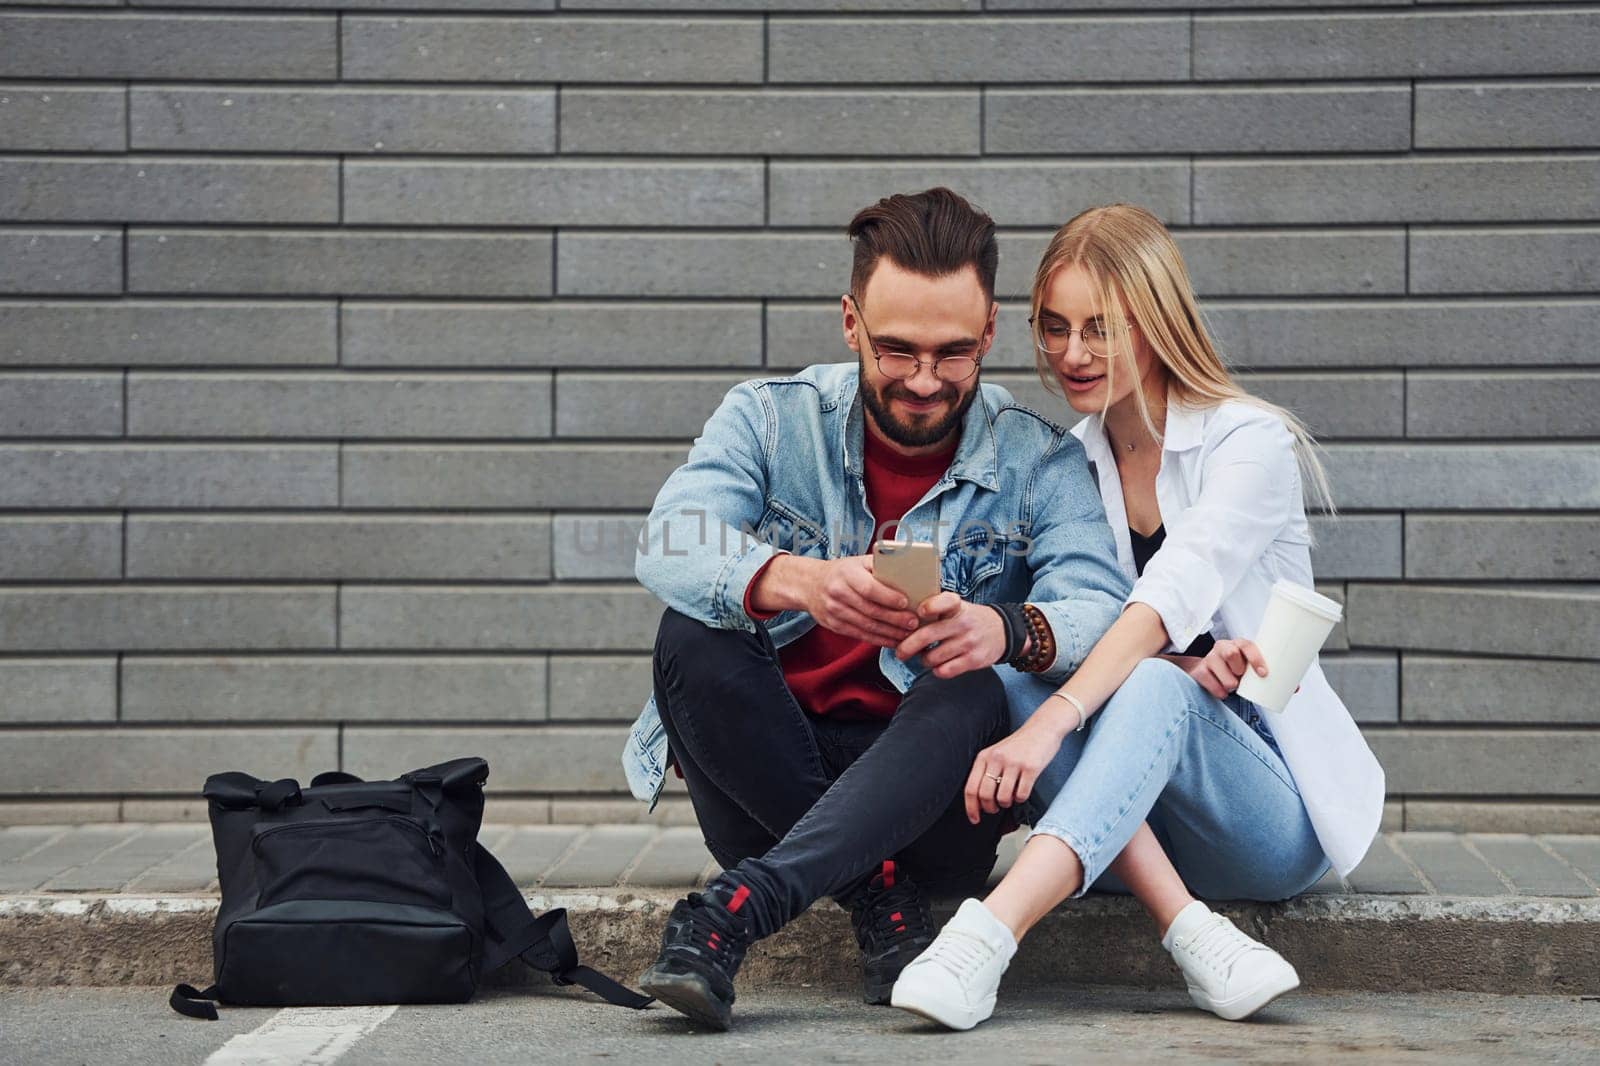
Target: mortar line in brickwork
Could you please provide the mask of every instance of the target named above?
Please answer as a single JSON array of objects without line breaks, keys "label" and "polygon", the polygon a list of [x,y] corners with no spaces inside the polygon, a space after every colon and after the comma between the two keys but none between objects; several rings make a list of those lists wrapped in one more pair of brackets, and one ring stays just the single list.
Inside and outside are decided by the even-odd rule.
[{"label": "mortar line in brickwork", "polygon": [[1408,417],[1409,395],[1409,378],[1410,368],[1401,368],[1402,404],[1402,431],[1401,436],[1403,440],[1409,437],[1409,421]]},{"label": "mortar line in brickwork", "polygon": [[561,150],[561,97],[562,87],[559,83],[553,87],[553,153],[559,157]]},{"label": "mortar line in brickwork", "polygon": [[123,721],[123,675],[125,652],[117,651],[114,673],[114,696],[115,720],[119,722]]},{"label": "mortar line in brickwork", "polygon": [[765,85],[769,84],[770,58],[770,26],[771,18],[770,14],[764,13],[762,17],[762,76],[761,83]]},{"label": "mortar line in brickwork", "polygon": [[1408,144],[1413,152],[1417,149],[1416,139],[1417,119],[1417,79],[1410,79],[1409,118],[1410,122]]},{"label": "mortar line in brickwork", "polygon": [[[1411,524],[1405,521],[1408,514],[1402,509],[1400,513],[1400,579],[1405,582],[1405,546],[1406,536],[1410,536],[1410,531],[1407,527]],[[1399,657],[1405,659],[1403,655]]]},{"label": "mortar line in brickwork", "polygon": [[335,52],[336,66],[335,81],[342,81],[342,58],[343,36],[343,12],[339,10],[336,14],[335,31]]},{"label": "mortar line in brickwork", "polygon": [[[1402,728],[1412,723],[1405,717],[1404,690],[1404,665],[1406,657],[1404,648],[1394,651],[1396,675],[1395,687],[1396,695],[1396,725]],[[1404,537],[1405,517],[1402,512],[1401,521],[1402,528],[1401,543],[1402,551],[1401,568],[1402,580],[1404,580]],[[1406,808],[1402,804],[1402,829],[1406,828]]]}]

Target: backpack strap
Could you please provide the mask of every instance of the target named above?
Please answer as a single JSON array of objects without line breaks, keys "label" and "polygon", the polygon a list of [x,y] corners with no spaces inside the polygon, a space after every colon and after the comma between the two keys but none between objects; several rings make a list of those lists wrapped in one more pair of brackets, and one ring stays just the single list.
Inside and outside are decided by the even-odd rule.
[{"label": "backpack strap", "polygon": [[277,811],[290,804],[297,805],[303,804],[303,796],[298,782],[292,778],[284,778],[262,786],[257,795],[257,802],[262,809],[268,811]]},{"label": "backpack strap", "polygon": [[218,1014],[215,1002],[218,998],[216,985],[209,987],[202,992],[187,984],[178,984],[169,997],[169,1004],[175,1011],[186,1016],[206,1020],[218,1021]]},{"label": "backpack strap", "polygon": [[484,897],[487,939],[484,972],[492,971],[518,957],[530,967],[549,973],[557,985],[577,984],[613,1004],[639,1010],[649,1005],[654,998],[637,993],[611,978],[580,963],[564,909],[556,908],[535,919],[520,891],[498,860],[480,843],[474,843],[474,869]]}]

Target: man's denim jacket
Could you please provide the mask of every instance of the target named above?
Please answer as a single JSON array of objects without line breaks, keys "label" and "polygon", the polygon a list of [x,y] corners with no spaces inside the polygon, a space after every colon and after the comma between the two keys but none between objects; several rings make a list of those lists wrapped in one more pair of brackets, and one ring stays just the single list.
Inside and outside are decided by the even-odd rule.
[{"label": "man's denim jacket", "polygon": [[[814,365],[792,376],[747,381],[730,390],[693,443],[687,461],[664,482],[641,532],[635,570],[640,582],[670,607],[715,628],[755,630],[743,606],[746,587],[759,568],[781,550],[821,559],[868,552],[875,518],[868,513],[863,476],[864,411],[858,392],[857,363]],[[973,603],[1033,601],[1048,618],[1057,644],[1057,658],[1040,676],[1057,684],[1071,674],[1120,612],[1129,589],[1083,448],[1070,432],[1018,403],[999,385],[982,384],[962,423],[960,441],[949,469],[901,520],[895,538],[934,542],[940,550],[942,587]],[[668,766],[668,744],[651,695],[631,732],[622,759],[631,792],[655,806]],[[782,647],[807,632],[816,622],[803,611],[785,611],[765,622],[775,646]],[[902,662],[884,648],[878,661],[885,677],[902,693],[925,668],[919,655]]]}]

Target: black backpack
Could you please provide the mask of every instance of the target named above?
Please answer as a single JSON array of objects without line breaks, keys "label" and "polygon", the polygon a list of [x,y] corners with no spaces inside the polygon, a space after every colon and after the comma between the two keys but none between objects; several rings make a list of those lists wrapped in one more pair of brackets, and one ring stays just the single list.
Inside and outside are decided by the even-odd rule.
[{"label": "black backpack", "polygon": [[222,896],[213,934],[215,984],[203,991],[179,984],[169,1000],[174,1009],[190,1017],[217,1019],[213,1000],[240,1005],[336,1005],[463,1002],[473,995],[484,975],[517,958],[552,975],[557,984],[579,984],[614,1004],[641,1009],[652,1000],[579,963],[563,909],[535,918],[503,866],[476,840],[483,814],[487,762],[472,756],[413,771],[394,781],[365,782],[341,771],[319,774],[304,790],[291,778],[268,783],[238,771],[213,775],[205,783]]}]

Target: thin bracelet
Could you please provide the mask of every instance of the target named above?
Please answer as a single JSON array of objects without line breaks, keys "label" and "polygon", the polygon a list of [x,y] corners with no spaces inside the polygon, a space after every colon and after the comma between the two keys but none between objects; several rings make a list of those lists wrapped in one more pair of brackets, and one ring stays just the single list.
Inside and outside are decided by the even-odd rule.
[{"label": "thin bracelet", "polygon": [[1060,697],[1074,707],[1078,715],[1078,724],[1071,732],[1080,732],[1086,727],[1087,713],[1083,703],[1075,696],[1070,693],[1062,691],[1055,691],[1050,694],[1051,696]]}]

